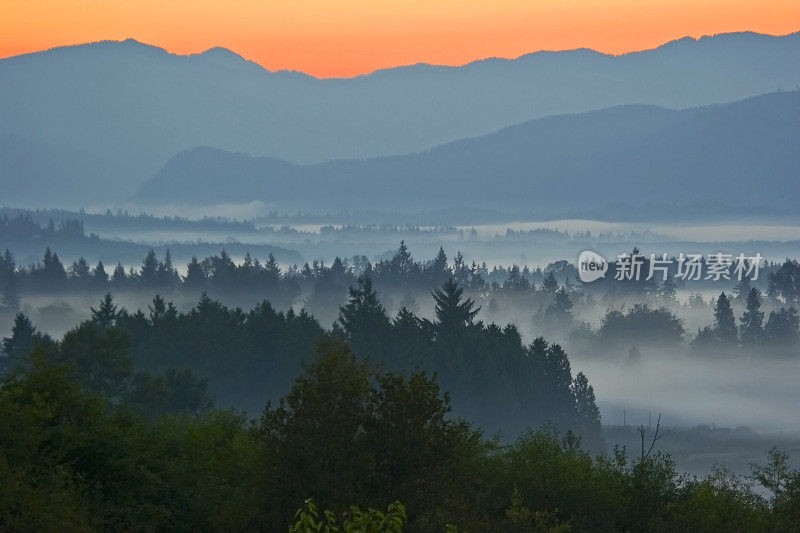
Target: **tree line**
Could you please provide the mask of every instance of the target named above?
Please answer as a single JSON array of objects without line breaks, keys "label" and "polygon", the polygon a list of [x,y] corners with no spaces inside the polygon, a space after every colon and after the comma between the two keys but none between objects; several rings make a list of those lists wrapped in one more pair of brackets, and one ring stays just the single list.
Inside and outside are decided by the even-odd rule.
[{"label": "tree line", "polygon": [[490,437],[450,411],[449,397],[432,373],[390,371],[356,356],[346,344],[332,337],[324,340],[279,401],[265,405],[252,420],[236,411],[212,407],[200,379],[167,371],[144,379],[133,373],[124,327],[111,322],[107,300],[91,321],[67,333],[59,343],[41,338],[17,357],[18,369],[2,378],[0,394],[0,529],[12,531],[108,530],[243,531],[457,532],[462,531],[559,532],[564,531],[800,531],[800,471],[789,467],[787,454],[775,450],[746,477],[719,469],[702,479],[679,474],[669,456],[653,451],[643,442],[641,451],[616,448],[611,453],[589,454],[575,435],[550,429],[524,432],[507,444]]},{"label": "tree line", "polygon": [[[577,283],[575,266],[563,259],[537,269],[516,266],[487,268],[474,262],[468,265],[460,253],[450,260],[442,250],[430,261],[416,261],[403,241],[392,257],[372,263],[364,255],[346,259],[336,258],[329,266],[320,261],[283,268],[271,254],[262,262],[248,254],[238,262],[225,252],[201,260],[193,257],[180,275],[168,251],[160,260],[151,249],[138,268],[125,268],[120,264],[110,270],[101,262],[93,267],[81,258],[66,266],[52,250],[46,248],[41,261],[26,267],[18,266],[9,250],[0,256],[0,304],[6,315],[18,311],[22,295],[74,293],[98,294],[147,291],[167,295],[196,297],[205,291],[214,297],[253,307],[264,297],[278,309],[303,307],[327,324],[335,321],[337,311],[360,276],[370,277],[388,314],[393,315],[402,308],[419,312],[418,298],[451,278],[472,298],[481,304],[486,320],[499,319],[503,311],[532,317],[535,330],[549,336],[577,342],[588,350],[609,350],[641,344],[679,344],[689,337],[677,310],[701,310],[709,307],[699,294],[693,292],[685,304],[677,303],[678,283],[671,276],[662,282],[654,280],[604,281],[595,285]],[[800,341],[796,307],[800,304],[800,265],[795,259],[765,267],[760,289],[746,278],[711,303],[714,322],[690,337],[693,350],[715,352],[737,348],[764,347],[791,354]],[[581,320],[581,313],[603,304],[607,309],[597,327]],[[736,316],[738,307],[746,314]]]},{"label": "tree line", "polygon": [[[85,344],[112,328],[120,333],[115,351],[128,354],[136,368],[155,372],[189,367],[202,376],[211,376],[210,391],[224,405],[255,412],[265,398],[277,400],[300,370],[302,361],[312,357],[316,343],[328,336],[347,343],[360,359],[370,359],[392,370],[420,369],[432,374],[454,395],[455,410],[488,430],[513,434],[525,428],[551,423],[582,436],[588,448],[602,448],[599,413],[592,388],[581,372],[573,378],[566,350],[539,337],[526,345],[516,327],[510,324],[504,327],[475,320],[478,308],[452,278],[433,291],[436,319],[427,321],[403,306],[392,319],[379,300],[369,276],[359,276],[330,331],[325,329],[307,311],[277,311],[265,300],[248,311],[229,307],[203,294],[195,307],[184,313],[158,295],[146,311],[118,309],[109,293],[92,312],[92,318],[77,327],[76,332],[87,335]],[[3,344],[10,361],[38,342],[55,342],[38,332],[27,316],[18,313],[10,335]]]}]

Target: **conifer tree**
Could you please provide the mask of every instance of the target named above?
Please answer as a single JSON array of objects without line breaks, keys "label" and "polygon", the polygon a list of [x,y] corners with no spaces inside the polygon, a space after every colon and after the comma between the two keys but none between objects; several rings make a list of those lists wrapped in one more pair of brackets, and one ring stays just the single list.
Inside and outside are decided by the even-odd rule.
[{"label": "conifer tree", "polygon": [[117,307],[113,302],[111,294],[107,293],[101,301],[98,309],[90,308],[92,319],[100,328],[105,329],[114,326],[117,318]]},{"label": "conifer tree", "polygon": [[480,310],[480,307],[475,308],[475,303],[470,297],[462,302],[463,289],[451,278],[440,287],[431,292],[435,302],[435,313],[437,321],[437,328],[440,333],[453,332],[466,326],[472,324],[473,320]]},{"label": "conifer tree", "polygon": [[756,288],[751,288],[746,297],[746,309],[740,320],[741,322],[741,341],[743,345],[750,346],[757,344],[763,340],[763,326],[764,312],[760,311],[761,303],[761,292]]},{"label": "conifer tree", "polygon": [[737,329],[734,314],[729,299],[723,291],[717,300],[714,312],[715,317],[714,328],[716,335],[722,345],[734,345],[737,341]]}]

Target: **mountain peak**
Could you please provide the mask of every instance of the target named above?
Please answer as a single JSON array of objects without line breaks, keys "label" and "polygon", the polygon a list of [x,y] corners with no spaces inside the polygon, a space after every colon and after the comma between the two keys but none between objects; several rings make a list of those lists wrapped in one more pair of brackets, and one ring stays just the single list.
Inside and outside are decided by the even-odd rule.
[{"label": "mountain peak", "polygon": [[233,59],[245,61],[243,57],[229,49],[222,47],[217,46],[210,48],[199,54],[200,55],[206,57],[212,58],[216,58]]}]

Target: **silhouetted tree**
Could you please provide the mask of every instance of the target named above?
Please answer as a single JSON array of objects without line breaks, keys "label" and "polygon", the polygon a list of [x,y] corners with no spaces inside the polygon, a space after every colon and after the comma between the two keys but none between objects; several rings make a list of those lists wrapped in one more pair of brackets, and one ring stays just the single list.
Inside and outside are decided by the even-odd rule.
[{"label": "silhouetted tree", "polygon": [[95,267],[92,272],[92,282],[93,286],[97,289],[104,289],[108,286],[109,280],[109,276],[101,260]]},{"label": "silhouetted tree", "polygon": [[728,346],[735,345],[737,341],[737,329],[734,314],[731,306],[730,301],[723,291],[718,298],[716,304],[714,311],[715,322],[714,323],[714,331],[720,343],[724,346]]},{"label": "silhouetted tree", "polygon": [[554,296],[558,289],[558,282],[555,277],[555,276],[551,270],[545,278],[541,288],[542,292],[550,296]]},{"label": "silhouetted tree", "polygon": [[759,343],[763,340],[763,326],[764,312],[760,311],[761,303],[761,292],[756,288],[751,288],[746,296],[746,309],[740,320],[741,324],[740,328],[741,336],[741,341],[744,346],[753,346]]},{"label": "silhouetted tree", "polygon": [[778,346],[792,346],[797,345],[800,341],[800,319],[796,310],[794,307],[787,308],[782,308],[776,311],[771,311],[764,328],[764,338],[767,343]]},{"label": "silhouetted tree", "polygon": [[572,383],[571,388],[575,403],[576,421],[576,430],[588,447],[592,449],[598,450],[602,449],[601,425],[601,419],[600,412],[597,406],[593,388],[589,383],[587,378],[582,372],[578,372]]},{"label": "silhouetted tree", "polygon": [[348,300],[346,304],[340,307],[338,323],[356,353],[366,355],[365,350],[372,346],[378,346],[381,340],[386,334],[390,323],[385,310],[380,302],[369,277],[363,275],[358,277],[355,287],[350,287]]},{"label": "silhouetted tree", "polygon": [[98,309],[90,308],[92,319],[100,328],[105,329],[114,326],[117,318],[117,307],[113,302],[111,294],[107,293],[101,301]]},{"label": "silhouetted tree", "polygon": [[187,288],[194,290],[200,290],[206,288],[207,279],[206,274],[202,266],[196,257],[193,256],[187,265],[187,272],[184,278],[184,283]]},{"label": "silhouetted tree", "polygon": [[11,332],[11,337],[3,337],[2,342],[3,352],[10,358],[20,358],[27,354],[30,349],[33,348],[36,342],[40,337],[36,327],[32,323],[28,317],[22,313],[17,313],[15,317]]},{"label": "silhouetted tree", "polygon": [[572,311],[573,305],[568,294],[563,287],[555,293],[553,302],[545,311],[544,319],[547,326],[563,331],[568,330],[571,325],[574,318]]},{"label": "silhouetted tree", "polygon": [[435,310],[437,331],[441,334],[447,334],[455,332],[472,323],[480,308],[475,308],[475,303],[470,297],[462,302],[463,288],[459,287],[454,280],[451,278],[440,287],[431,292],[435,302]]},{"label": "silhouetted tree", "polygon": [[153,249],[150,249],[145,257],[139,276],[142,284],[147,287],[154,287],[158,285],[158,277],[159,263],[157,258]]}]

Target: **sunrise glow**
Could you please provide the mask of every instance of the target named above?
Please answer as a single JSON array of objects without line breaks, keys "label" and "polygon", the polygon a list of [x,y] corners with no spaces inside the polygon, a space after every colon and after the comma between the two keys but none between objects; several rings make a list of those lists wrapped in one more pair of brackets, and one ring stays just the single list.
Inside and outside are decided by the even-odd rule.
[{"label": "sunrise glow", "polygon": [[179,53],[199,52],[214,46],[223,46],[272,70],[283,69],[300,70],[320,77],[349,76],[387,67],[421,62],[455,65],[486,57],[515,57],[534,50],[558,50],[585,47],[614,54],[654,47],[675,38],[747,30],[778,35],[796,31],[800,25],[800,0],[529,0],[340,0],[336,2],[297,0],[290,2],[243,0],[224,2],[208,0],[143,0],[135,2],[109,0],[0,0],[0,58],[66,45],[129,37]]}]

